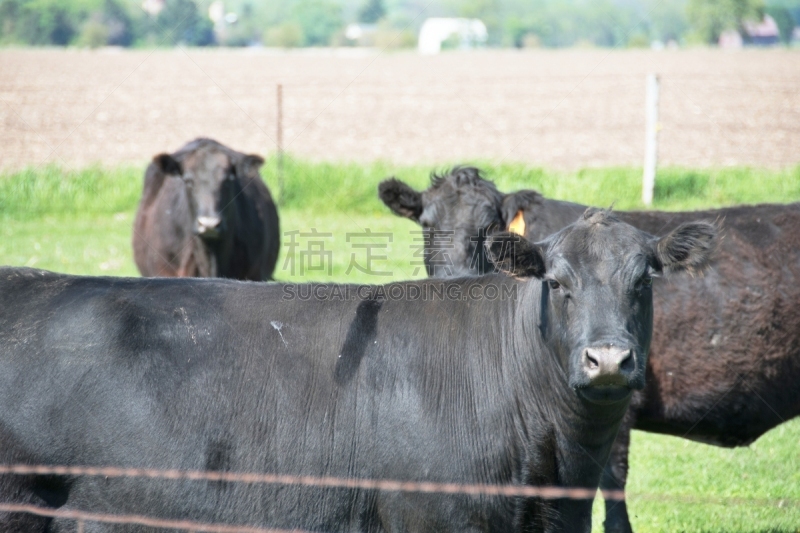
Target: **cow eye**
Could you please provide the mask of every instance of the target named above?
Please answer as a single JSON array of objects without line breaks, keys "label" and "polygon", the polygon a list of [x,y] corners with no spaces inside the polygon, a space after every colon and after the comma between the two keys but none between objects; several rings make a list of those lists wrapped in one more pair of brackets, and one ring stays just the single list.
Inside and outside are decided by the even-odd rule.
[{"label": "cow eye", "polygon": [[561,284],[558,281],[550,279],[548,282],[549,288],[552,290],[557,290],[561,288]]},{"label": "cow eye", "polygon": [[644,288],[648,288],[652,287],[653,279],[649,274],[645,274],[645,275],[641,277],[637,284],[637,290],[641,290]]}]

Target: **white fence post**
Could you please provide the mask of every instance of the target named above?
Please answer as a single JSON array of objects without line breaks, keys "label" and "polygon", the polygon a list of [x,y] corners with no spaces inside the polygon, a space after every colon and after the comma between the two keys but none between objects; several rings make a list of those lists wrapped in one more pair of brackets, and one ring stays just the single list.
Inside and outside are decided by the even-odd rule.
[{"label": "white fence post", "polygon": [[646,145],[643,180],[642,197],[643,203],[648,206],[652,204],[657,165],[658,149],[658,131],[659,79],[656,74],[648,74],[647,79],[646,112]]}]

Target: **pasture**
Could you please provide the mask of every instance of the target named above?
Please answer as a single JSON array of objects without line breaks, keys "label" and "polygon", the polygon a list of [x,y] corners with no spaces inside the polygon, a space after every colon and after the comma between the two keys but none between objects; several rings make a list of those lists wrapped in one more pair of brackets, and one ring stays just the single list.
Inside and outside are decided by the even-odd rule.
[{"label": "pasture", "polygon": [[[533,187],[549,197],[620,209],[639,209],[646,73],[657,72],[662,78],[659,161],[654,208],[665,210],[699,209],[747,203],[800,201],[800,97],[800,53],[788,50],[749,50],[733,53],[710,50],[626,50],[492,51],[421,58],[414,54],[353,50],[279,52],[271,50],[175,50],[0,50],[0,169],[0,264],[34,267],[75,274],[138,276],[131,255],[131,230],[146,161],[155,153],[172,151],[196,136],[210,136],[241,151],[265,154],[275,151],[275,85],[284,85],[285,190],[279,207],[283,245],[274,276],[281,281],[329,280],[364,284],[423,277],[418,226],[392,215],[376,196],[377,182],[392,174],[421,189],[426,186],[429,172],[459,161],[480,165],[504,192]],[[800,532],[800,418],[771,431],[749,447],[730,450],[634,431],[627,498],[632,522],[637,532],[780,533]],[[279,191],[275,159],[269,157],[261,172],[276,197]],[[602,502],[595,504],[594,531],[602,531]],[[354,244],[371,242],[372,262],[365,271],[365,249]],[[287,246],[294,231],[297,247]]]},{"label": "pasture", "polygon": [[[633,525],[641,532],[702,531],[712,533],[796,532],[800,517],[800,419],[775,428],[748,448],[727,450],[678,439],[634,431],[628,497]],[[279,280],[302,281],[328,279],[344,282],[377,283],[425,275],[417,257],[416,226],[389,213],[375,195],[377,183],[391,173],[421,188],[427,184],[428,167],[420,166],[396,167],[388,163],[358,164],[315,163],[292,158],[286,168],[285,202],[280,211],[284,246],[291,231],[325,233],[323,249],[330,252],[330,265],[312,256],[301,274],[300,253],[320,236],[298,240],[293,259],[288,246],[283,248],[275,274]],[[31,266],[65,272],[98,275],[138,275],[131,259],[130,241],[134,210],[140,193],[141,166],[104,167],[65,172],[56,167],[6,174],[0,178],[1,218],[0,263]],[[655,207],[666,211],[746,203],[800,200],[800,167],[778,171],[743,168],[709,170],[663,169],[657,182]],[[548,171],[520,164],[486,165],[487,174],[505,192],[528,186],[553,197],[630,209],[639,208],[638,168],[590,169],[572,173]],[[347,234],[364,234],[368,228],[373,234],[373,271],[388,272],[387,276],[349,268],[351,259],[365,267],[364,249],[355,249]],[[274,194],[278,187],[274,160],[268,160],[261,172]],[[595,531],[601,531],[602,502],[595,504]],[[382,238],[378,234],[391,234],[392,241]]]}]

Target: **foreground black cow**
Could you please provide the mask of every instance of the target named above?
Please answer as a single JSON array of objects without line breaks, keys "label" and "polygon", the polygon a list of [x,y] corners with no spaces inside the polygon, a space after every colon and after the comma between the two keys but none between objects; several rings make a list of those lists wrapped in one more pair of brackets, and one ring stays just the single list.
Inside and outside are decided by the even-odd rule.
[{"label": "foreground black cow", "polygon": [[133,240],[134,258],[141,275],[151,277],[222,277],[258,281],[271,279],[280,248],[279,222],[276,208],[269,191],[259,176],[259,169],[264,161],[260,156],[239,153],[213,140],[200,138],[187,144],[174,154],[161,154],[154,157],[146,172],[143,193],[134,224]]},{"label": "foreground black cow", "polygon": [[[446,281],[431,280],[376,286],[277,285],[218,280],[148,280],[74,277],[27,269],[0,269],[0,462],[171,468],[464,483],[577,486],[595,490],[632,390],[641,388],[652,329],[651,274],[704,268],[715,245],[715,227],[708,223],[690,223],[657,240],[601,211],[589,211],[576,223],[536,245],[509,233],[492,236],[487,245],[498,266],[510,274]],[[0,500],[74,509],[332,532],[590,531],[591,501],[412,493],[232,483],[88,477],[36,477],[0,475]],[[72,531],[70,522],[0,514],[0,531]]]},{"label": "foreground black cow", "polygon": [[[800,303],[800,204],[738,207],[698,212],[618,212],[617,217],[646,232],[659,236],[694,218],[723,219],[726,233],[712,271],[703,278],[680,277],[671,282],[657,282],[654,289],[655,323],[646,389],[634,395],[601,485],[605,489],[624,488],[627,477],[630,427],[727,447],[747,445],[771,428],[800,414]],[[428,238],[425,257],[428,274],[441,277],[489,272],[490,268],[479,244],[492,230],[507,228],[536,240],[569,224],[586,206],[547,199],[532,190],[503,195],[474,168],[458,168],[447,175],[433,178],[431,187],[420,194],[396,179],[385,180],[380,186],[380,197],[394,212],[439,233],[438,238]],[[631,531],[625,504],[607,500],[606,531]]]}]

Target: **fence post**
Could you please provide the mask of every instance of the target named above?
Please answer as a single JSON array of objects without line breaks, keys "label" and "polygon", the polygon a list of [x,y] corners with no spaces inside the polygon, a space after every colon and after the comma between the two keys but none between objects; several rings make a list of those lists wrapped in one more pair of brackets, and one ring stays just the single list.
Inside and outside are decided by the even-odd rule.
[{"label": "fence post", "polygon": [[649,74],[647,77],[646,112],[646,143],[643,180],[642,197],[643,202],[647,207],[652,204],[657,165],[658,149],[658,131],[659,79],[656,74]]},{"label": "fence post", "polygon": [[277,108],[276,131],[277,157],[278,191],[278,204],[281,206],[284,200],[284,178],[283,145],[283,117],[282,106],[283,98],[282,83],[277,84]]}]

